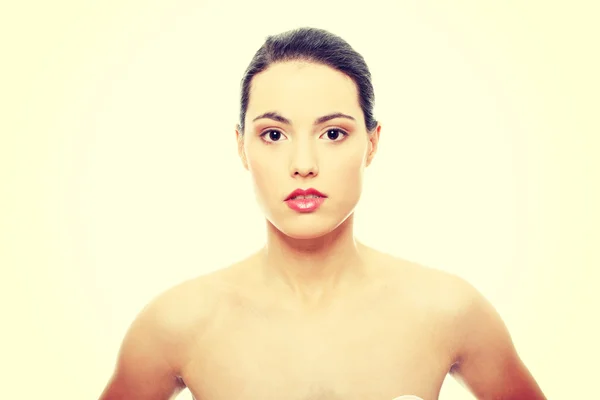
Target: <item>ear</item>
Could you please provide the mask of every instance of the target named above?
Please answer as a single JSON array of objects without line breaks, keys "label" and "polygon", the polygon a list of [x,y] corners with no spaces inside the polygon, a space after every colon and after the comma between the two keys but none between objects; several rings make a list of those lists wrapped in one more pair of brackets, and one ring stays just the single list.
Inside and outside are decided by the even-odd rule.
[{"label": "ear", "polygon": [[369,143],[369,148],[366,161],[367,168],[371,163],[377,151],[378,147],[381,128],[380,122],[378,123],[375,129],[370,133],[368,137]]},{"label": "ear", "polygon": [[242,162],[243,166],[246,170],[249,170],[248,165],[247,159],[244,147],[244,134],[241,133],[241,129],[239,125],[240,124],[236,124],[235,129],[238,154]]}]

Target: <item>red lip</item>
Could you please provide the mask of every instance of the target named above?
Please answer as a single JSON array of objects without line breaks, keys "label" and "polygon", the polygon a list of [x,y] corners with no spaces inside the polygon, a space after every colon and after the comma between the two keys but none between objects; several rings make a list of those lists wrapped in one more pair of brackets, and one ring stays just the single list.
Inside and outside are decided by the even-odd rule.
[{"label": "red lip", "polygon": [[328,197],[317,190],[313,188],[310,188],[305,190],[301,189],[297,189],[292,192],[288,196],[285,200],[285,201],[289,200],[294,197],[297,196],[304,195],[302,196],[310,195],[314,195],[325,198]]}]

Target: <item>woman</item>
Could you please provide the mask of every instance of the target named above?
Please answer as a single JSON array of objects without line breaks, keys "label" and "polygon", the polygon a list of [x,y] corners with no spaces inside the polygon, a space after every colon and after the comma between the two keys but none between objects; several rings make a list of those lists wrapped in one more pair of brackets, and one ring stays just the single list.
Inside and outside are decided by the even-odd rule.
[{"label": "woman", "polygon": [[236,127],[237,148],[243,167],[250,172],[258,202],[266,216],[267,244],[256,253],[228,268],[185,282],[160,294],[138,315],[124,338],[114,375],[102,395],[102,400],[133,399],[170,399],[186,386],[198,400],[284,399],[339,399],[348,400],[437,399],[444,379],[449,372],[462,382],[479,399],[545,399],[544,395],[520,359],[501,318],[476,289],[458,277],[387,255],[357,241],[353,235],[353,212],[361,195],[363,172],[377,153],[381,127],[373,115],[374,95],[369,71],[362,57],[342,39],[321,29],[302,28],[269,37],[256,53],[242,81],[240,122]]}]

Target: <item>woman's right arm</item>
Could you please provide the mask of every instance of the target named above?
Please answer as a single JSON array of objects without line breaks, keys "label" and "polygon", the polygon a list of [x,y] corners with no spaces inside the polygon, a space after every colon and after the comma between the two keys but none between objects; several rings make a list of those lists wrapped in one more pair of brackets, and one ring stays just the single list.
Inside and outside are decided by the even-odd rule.
[{"label": "woman's right arm", "polygon": [[154,301],[142,310],[130,326],[124,338],[120,348],[115,369],[111,378],[101,395],[99,400],[169,400],[174,398],[186,387],[178,377],[173,364],[173,360],[168,358],[174,353],[170,346],[175,343],[176,327],[169,325],[168,319],[162,318],[164,314],[160,302]]}]

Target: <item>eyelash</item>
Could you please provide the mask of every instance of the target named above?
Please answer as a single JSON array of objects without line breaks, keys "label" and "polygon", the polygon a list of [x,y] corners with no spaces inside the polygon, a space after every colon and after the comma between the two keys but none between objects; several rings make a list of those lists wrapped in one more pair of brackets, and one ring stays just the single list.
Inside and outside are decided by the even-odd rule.
[{"label": "eyelash", "polygon": [[[268,129],[261,133],[260,135],[261,139],[267,144],[270,145],[275,143],[277,142],[268,141],[263,138],[269,133],[273,131],[280,132],[283,136],[283,134],[280,130],[276,129]],[[338,128],[329,128],[325,133],[325,134],[329,131],[333,130],[336,131],[340,133],[344,136],[344,139],[338,140],[329,140],[332,142],[341,142],[345,140],[345,138],[349,136],[347,132],[342,129]]]}]

